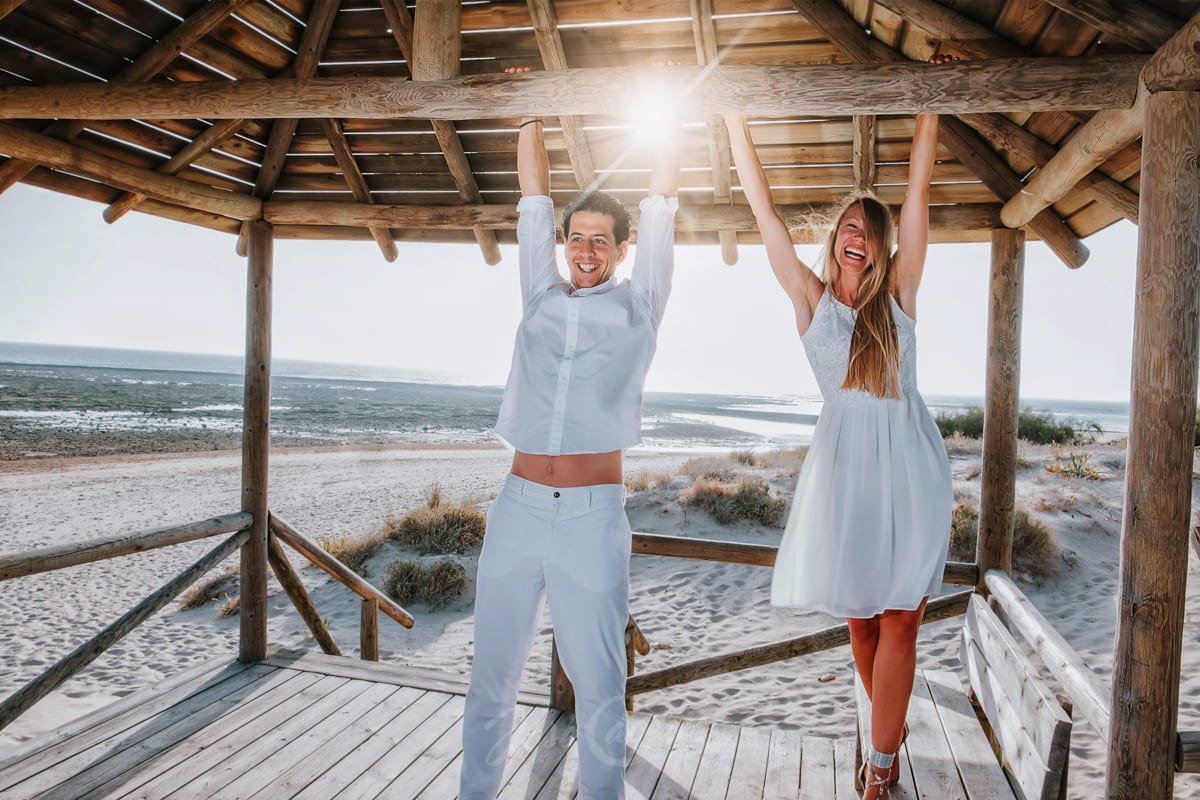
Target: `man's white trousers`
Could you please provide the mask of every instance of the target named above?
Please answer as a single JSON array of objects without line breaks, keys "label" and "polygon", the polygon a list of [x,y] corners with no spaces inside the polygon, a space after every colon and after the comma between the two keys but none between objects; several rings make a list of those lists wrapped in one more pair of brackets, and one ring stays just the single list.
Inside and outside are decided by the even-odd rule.
[{"label": "man's white trousers", "polygon": [[624,511],[624,487],[618,483],[576,488],[549,487],[509,475],[488,516],[487,531],[479,563],[475,605],[475,651],[465,709],[460,800],[494,800],[499,790],[508,751],[518,686],[544,599],[548,599],[560,660],[575,690],[581,800],[619,800],[624,797],[626,711],[624,701],[626,666],[624,635],[628,616],[628,571],[631,543],[630,527]]}]

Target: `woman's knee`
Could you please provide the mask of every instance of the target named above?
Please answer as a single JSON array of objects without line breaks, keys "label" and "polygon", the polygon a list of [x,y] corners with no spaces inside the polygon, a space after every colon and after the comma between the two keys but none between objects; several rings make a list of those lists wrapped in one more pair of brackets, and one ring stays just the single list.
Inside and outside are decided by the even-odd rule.
[{"label": "woman's knee", "polygon": [[847,620],[848,629],[852,641],[867,641],[878,638],[880,630],[880,618],[877,616],[864,619],[851,618]]}]

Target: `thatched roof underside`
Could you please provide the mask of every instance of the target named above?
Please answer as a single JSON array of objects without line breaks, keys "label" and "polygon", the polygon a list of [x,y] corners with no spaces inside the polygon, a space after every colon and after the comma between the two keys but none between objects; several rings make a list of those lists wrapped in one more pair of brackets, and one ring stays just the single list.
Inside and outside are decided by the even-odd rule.
[{"label": "thatched roof underside", "polygon": [[[461,75],[497,73],[509,66],[592,68],[661,63],[743,65],[850,64],[863,60],[829,21],[846,20],[886,58],[924,62],[934,52],[958,54],[965,60],[1031,56],[1099,56],[1154,52],[1200,8],[1200,0],[1074,0],[614,0],[465,0],[461,15]],[[479,118],[444,122],[398,119],[282,120],[123,119],[49,123],[45,120],[8,120],[5,125],[47,134],[109,160],[267,201],[328,201],[422,208],[408,227],[402,214],[376,227],[276,222],[277,237],[375,239],[387,255],[389,241],[479,242],[484,249],[515,239],[508,220],[489,228],[450,227],[429,217],[429,207],[514,205],[518,197],[515,150],[518,118],[491,118],[480,108]],[[43,85],[119,80],[191,82],[293,77],[409,76],[413,0],[278,0],[0,0],[0,86]],[[1045,111],[947,117],[934,176],[932,203],[949,208],[934,218],[933,241],[987,241],[1004,204],[1095,112]],[[780,204],[803,208],[833,202],[866,183],[893,205],[903,200],[912,116],[753,118],[752,135]],[[599,115],[546,121],[555,199],[565,203],[593,173],[604,188],[634,202],[646,189],[648,162],[631,141],[629,120]],[[702,219],[679,230],[680,242],[716,243],[724,232],[724,246],[760,241],[745,213],[732,226],[727,207],[744,205],[721,126],[695,121],[685,128],[682,203]],[[1117,152],[1051,207],[1068,237],[1086,237],[1124,218],[1136,218],[1141,143],[1135,142]],[[0,163],[0,188],[17,180],[110,205],[127,193],[92,174],[6,160]],[[150,198],[122,206],[236,234],[243,220]],[[163,60],[154,48],[207,14],[202,36],[187,36],[181,55]],[[1031,238],[1044,238],[1045,227],[1029,227]]]}]

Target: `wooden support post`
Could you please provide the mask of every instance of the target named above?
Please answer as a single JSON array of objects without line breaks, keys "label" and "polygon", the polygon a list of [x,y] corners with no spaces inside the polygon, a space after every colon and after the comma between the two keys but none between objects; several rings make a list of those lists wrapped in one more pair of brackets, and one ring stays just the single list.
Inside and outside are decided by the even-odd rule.
[{"label": "wooden support post", "polygon": [[1019,402],[1020,342],[1025,234],[1019,230],[999,229],[993,232],[988,332],[987,373],[982,463],[981,505],[976,557],[980,575],[978,589],[987,591],[982,578],[990,568],[1006,571],[1011,569]]},{"label": "wooden support post", "polygon": [[1106,798],[1171,798],[1177,714],[1190,515],[1197,374],[1197,338],[1200,333],[1200,153],[1200,92],[1161,92],[1147,99],[1143,153],[1129,443],[1122,531],[1120,589],[1112,682],[1112,727],[1108,745]]},{"label": "wooden support post", "polygon": [[[728,132],[722,116],[718,116],[709,120],[709,160],[713,178],[714,201],[718,204],[732,204],[731,167],[731,153]],[[716,64],[720,60],[716,41],[716,31],[713,19],[713,0],[690,0],[693,33],[698,65]],[[718,230],[718,237],[724,263],[732,266],[738,261],[736,229],[725,228]]]},{"label": "wooden support post", "polygon": [[872,191],[876,178],[876,118],[871,115],[855,115],[853,119],[853,173],[856,192],[865,193]]},{"label": "wooden support post", "polygon": [[360,659],[371,661],[379,661],[378,614],[379,610],[378,601],[374,598],[363,598],[361,606],[360,637]]},{"label": "wooden support post", "polygon": [[[625,643],[627,674],[627,678],[631,678],[635,675],[636,655],[647,655],[649,651],[649,644],[634,618],[630,615],[628,619],[625,634]],[[625,702],[627,713],[634,710],[633,694],[626,693]]]},{"label": "wooden support post", "polygon": [[266,656],[267,640],[268,463],[269,458],[272,264],[273,250],[272,225],[261,221],[249,222],[248,249],[245,370],[242,457],[242,509],[254,516],[249,538],[241,553],[240,630],[239,660],[246,662],[262,661]]},{"label": "wooden support post", "polygon": [[560,661],[556,641],[552,636],[550,692],[550,707],[566,712],[574,713],[575,708],[575,698],[573,686]]}]

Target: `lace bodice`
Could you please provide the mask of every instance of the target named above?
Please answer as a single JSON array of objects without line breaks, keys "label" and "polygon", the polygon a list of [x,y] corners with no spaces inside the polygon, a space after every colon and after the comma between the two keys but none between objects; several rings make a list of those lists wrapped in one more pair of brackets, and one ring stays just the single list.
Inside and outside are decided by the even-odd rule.
[{"label": "lace bodice", "polygon": [[[837,299],[827,287],[814,311],[811,324],[802,338],[806,354],[817,380],[825,403],[854,404],[868,402],[896,402],[886,398],[881,398],[860,390],[842,388],[848,366],[850,344],[857,312]],[[905,314],[894,298],[890,298],[892,311],[898,335],[901,399],[917,395],[915,321]]]}]

